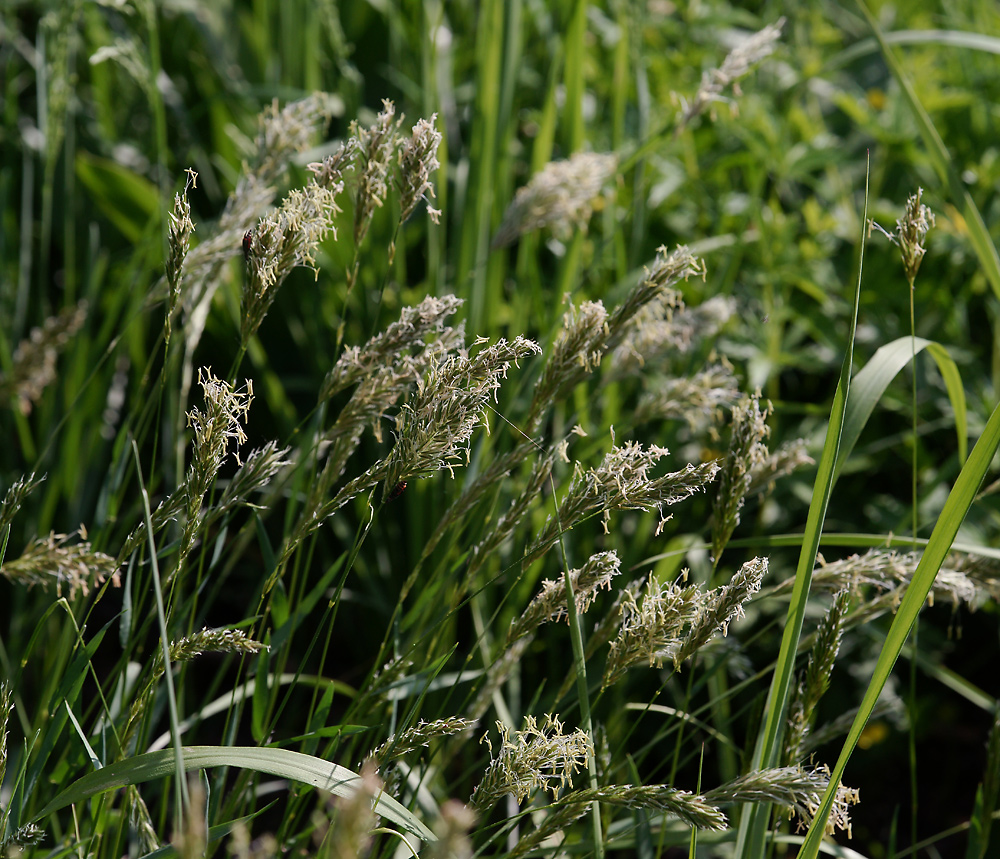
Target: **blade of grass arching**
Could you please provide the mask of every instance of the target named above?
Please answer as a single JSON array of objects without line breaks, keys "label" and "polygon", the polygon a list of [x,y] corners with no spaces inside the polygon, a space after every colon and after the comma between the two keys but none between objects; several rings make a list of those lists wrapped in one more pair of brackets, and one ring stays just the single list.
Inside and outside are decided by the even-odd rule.
[{"label": "blade of grass arching", "polygon": [[1000,443],[1000,404],[993,411],[985,428],[951,490],[887,635],[867,690],[830,779],[830,784],[812,823],[799,859],[816,859],[834,798],[848,761],[898,657],[944,559],[950,550],[959,528],[974,499]]},{"label": "blade of grass arching", "polygon": [[[764,723],[758,735],[752,761],[753,770],[775,766],[780,750],[784,721],[811,581],[828,505],[835,479],[835,470],[850,392],[867,223],[868,192],[866,183],[864,216],[849,336],[838,384],[832,404],[824,446],[820,457],[796,572],[796,576],[778,656],[767,700]],[[754,803],[741,817],[738,833],[736,856],[764,856],[770,805]]]},{"label": "blade of grass arching", "polygon": [[914,343],[908,335],[880,347],[852,381],[852,396],[847,408],[842,438],[833,480],[838,478],[864,427],[881,397],[891,381],[912,358],[914,350],[919,354],[926,348],[936,362],[945,384],[954,411],[960,464],[965,462],[967,454],[967,420],[965,395],[958,369],[943,345],[921,338],[916,338]]},{"label": "blade of grass arching", "polygon": [[965,221],[970,240],[986,276],[996,296],[1000,298],[1000,257],[979,211],[961,178],[935,126],[917,96],[910,81],[889,46],[877,22],[863,1],[858,0],[858,4],[880,46],[885,62],[897,81],[914,115],[929,156],[941,180],[946,184],[953,203],[959,208]]},{"label": "blade of grass arching", "polygon": [[[255,771],[312,785],[341,797],[352,797],[362,785],[362,776],[348,769],[320,758],[284,749],[248,747],[190,746],[185,749],[184,766],[186,772],[214,767],[227,767]],[[77,803],[103,792],[170,776],[177,776],[176,762],[171,749],[139,755],[107,766],[80,778],[61,792],[34,817],[36,821],[72,803]],[[432,832],[407,809],[387,794],[382,793],[372,805],[375,812],[425,841],[437,840]]]}]

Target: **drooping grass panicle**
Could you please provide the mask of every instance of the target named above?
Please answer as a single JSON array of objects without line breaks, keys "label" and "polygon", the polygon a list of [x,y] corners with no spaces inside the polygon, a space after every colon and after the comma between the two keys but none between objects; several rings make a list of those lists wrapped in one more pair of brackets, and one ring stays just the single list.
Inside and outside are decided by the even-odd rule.
[{"label": "drooping grass panicle", "polygon": [[215,517],[227,512],[238,506],[252,506],[251,497],[265,488],[282,469],[291,463],[287,458],[291,452],[289,448],[278,448],[277,443],[272,441],[248,454],[233,476],[225,485],[217,503],[212,509],[211,516],[206,518],[206,522],[213,521]]},{"label": "drooping grass panicle", "polygon": [[[872,549],[861,555],[852,555],[841,560],[828,562],[821,557],[811,579],[814,591],[834,593],[845,588],[860,599],[866,597],[864,590],[869,587],[875,594],[864,599],[849,619],[849,625],[868,620],[886,611],[894,611],[914,573],[921,556],[919,552],[902,553],[884,549]],[[971,575],[965,570],[969,560],[960,554],[953,554],[938,571],[928,597],[928,603],[933,605],[936,600],[948,600],[953,606],[964,605],[973,610],[990,599],[1000,599],[1000,578]],[[794,582],[790,579],[779,583],[769,595],[781,595],[791,591]]]},{"label": "drooping grass panicle", "polygon": [[535,789],[542,789],[556,795],[559,788],[570,782],[573,775],[586,767],[588,758],[593,752],[593,744],[585,732],[578,729],[565,734],[559,718],[548,714],[540,727],[532,716],[526,716],[522,730],[514,730],[497,721],[497,728],[500,734],[500,744],[495,753],[487,734],[483,739],[490,748],[491,761],[483,779],[473,792],[472,804],[484,813],[504,796],[510,794],[519,802],[523,802]]},{"label": "drooping grass panicle", "polygon": [[552,403],[557,401],[589,375],[599,364],[606,350],[609,331],[607,324],[608,312],[600,301],[595,302],[587,301],[578,306],[571,306],[564,316],[563,323],[537,383],[529,421],[529,435],[534,432],[546,408]]},{"label": "drooping grass panicle", "polygon": [[698,586],[684,587],[676,583],[665,583],[650,577],[640,600],[630,591],[623,592],[620,623],[617,637],[612,641],[602,683],[605,688],[620,679],[630,667],[641,664],[650,666],[661,665],[664,659],[672,659],[679,646],[683,632],[697,615],[699,604],[703,596]]},{"label": "drooping grass panicle", "polygon": [[785,733],[785,750],[784,759],[787,764],[798,764],[804,759],[804,744],[814,722],[817,704],[827,690],[844,629],[844,621],[850,606],[850,594],[846,589],[836,593],[832,603],[818,626],[805,672],[800,677],[788,706],[788,722]]},{"label": "drooping grass panicle", "polygon": [[694,828],[720,832],[727,827],[727,816],[706,797],[667,785],[635,785],[625,784],[584,789],[567,794],[562,800],[574,803],[599,801],[603,804],[618,805],[629,808],[650,810],[664,812],[677,817]]},{"label": "drooping grass panicle", "polygon": [[44,321],[43,325],[33,328],[26,339],[22,340],[15,349],[10,370],[6,373],[0,373],[0,397],[14,397],[22,414],[29,414],[46,389],[56,378],[56,365],[59,356],[83,325],[87,317],[88,307],[86,300],[82,300]]},{"label": "drooping grass panicle", "polygon": [[[171,662],[189,661],[205,653],[254,654],[269,648],[268,646],[247,636],[244,631],[237,629],[212,629],[206,628],[171,643],[169,647]],[[162,673],[162,659],[157,662],[158,671]]]},{"label": "drooping grass panicle", "polygon": [[578,307],[571,307],[564,316],[563,324],[537,383],[525,430],[530,436],[537,431],[550,407],[561,400],[596,369],[607,352],[616,349],[633,328],[636,316],[649,302],[660,301],[670,302],[680,300],[672,285],[693,274],[703,273],[703,263],[681,247],[668,254],[662,246],[644,277],[615,310],[609,313],[601,302],[585,302]]},{"label": "drooping grass panicle", "polygon": [[715,336],[734,314],[736,306],[733,298],[716,296],[695,307],[686,306],[679,292],[668,288],[662,290],[654,299],[640,309],[613,354],[611,365],[614,376],[640,375],[646,372],[648,367],[670,366],[677,356],[689,354],[696,345]]},{"label": "drooping grass panicle", "polygon": [[[51,533],[45,537],[32,539],[18,558],[4,563],[0,568],[0,575],[15,583],[31,586],[56,587],[57,594],[62,595],[64,586],[72,599],[78,592],[87,597],[91,588],[99,586],[110,579],[115,588],[119,586],[118,563],[114,558],[93,549],[83,528],[71,534]],[[70,542],[78,537],[82,538],[76,542]]]},{"label": "drooping grass panicle", "polygon": [[263,184],[270,185],[280,177],[290,158],[308,148],[313,142],[317,134],[322,133],[336,112],[336,102],[334,97],[326,93],[318,92],[280,107],[277,98],[258,115],[258,129],[254,144],[254,150],[249,171]]},{"label": "drooping grass panicle", "polygon": [[[508,645],[521,638],[534,632],[542,623],[558,620],[566,615],[566,589],[564,577],[559,579],[543,581],[537,594],[519,618],[512,623],[507,638]],[[585,613],[592,604],[602,588],[610,589],[611,579],[620,573],[620,561],[615,551],[593,554],[582,567],[569,572],[579,613]]]},{"label": "drooping grass panicle", "polygon": [[759,391],[737,404],[733,409],[731,438],[728,450],[722,464],[717,493],[713,509],[712,535],[711,540],[713,558],[717,563],[724,548],[740,520],[740,512],[751,484],[753,468],[766,460],[767,448],[764,442],[770,431],[766,422],[772,410],[769,402],[761,409]]},{"label": "drooping grass panicle", "polygon": [[550,162],[531,178],[528,184],[518,190],[508,207],[491,244],[494,249],[512,244],[520,235],[547,227],[560,239],[567,239],[575,229],[585,229],[593,212],[594,203],[616,172],[619,157],[613,153],[576,152],[569,159]]},{"label": "drooping grass panicle", "polygon": [[[249,160],[229,197],[217,223],[208,227],[202,240],[189,251],[185,263],[184,289],[181,298],[184,313],[183,328],[186,353],[191,355],[201,338],[214,294],[221,281],[222,267],[241,252],[242,238],[255,222],[264,215],[274,198],[274,185],[281,176],[291,158],[311,146],[316,134],[324,130],[336,107],[332,97],[323,93],[316,93],[279,108],[275,101],[258,116],[258,131]],[[339,176],[334,180],[331,173],[331,181],[321,184],[330,192],[338,187]],[[180,393],[186,398],[186,388]]]},{"label": "drooping grass panicle", "polygon": [[312,180],[303,189],[294,188],[289,191],[281,207],[265,215],[259,222],[248,239],[247,270],[241,302],[241,342],[245,345],[258,329],[275,298],[278,290],[293,268],[301,266],[315,267],[314,254],[319,244],[330,231],[336,234],[335,219],[340,210],[336,199],[343,187],[343,182],[329,187]]},{"label": "drooping grass panicle", "polygon": [[778,479],[792,473],[800,468],[816,464],[807,451],[807,440],[799,438],[784,443],[775,451],[769,452],[760,460],[751,464],[750,482],[746,492],[747,498],[771,491]]},{"label": "drooping grass panicle", "polygon": [[135,831],[138,842],[142,849],[148,853],[157,850],[162,846],[147,805],[136,785],[127,785],[123,791],[122,802],[122,809],[129,822],[130,827]]},{"label": "drooping grass panicle", "polygon": [[[190,661],[207,652],[251,655],[267,649],[266,645],[249,637],[242,630],[205,628],[198,632],[169,643],[170,662]],[[120,735],[122,756],[133,753],[131,745],[142,719],[148,716],[157,686],[165,671],[162,650],[157,649],[144,683],[132,701],[124,729]],[[141,810],[136,812],[141,815]]]},{"label": "drooping grass panicle", "polygon": [[[521,836],[507,855],[509,859],[518,859],[526,854],[535,850],[544,844],[550,846],[564,830],[574,823],[591,809],[593,803],[584,801],[570,802],[563,800],[545,809],[545,816],[535,829]],[[537,819],[539,812],[534,815]]]},{"label": "drooping grass panicle", "polygon": [[464,322],[454,328],[446,326],[446,320],[461,308],[463,300],[452,295],[446,295],[440,298],[428,296],[415,306],[402,309],[399,320],[389,325],[386,330],[372,337],[363,347],[347,346],[337,362],[325,377],[319,398],[321,403],[388,365],[405,364],[412,352],[424,350],[429,343],[444,339],[448,341],[448,351],[462,344],[452,342],[464,333]]},{"label": "drooping grass panicle", "polygon": [[598,467],[584,468],[577,464],[569,486],[559,505],[557,518],[550,516],[541,531],[525,552],[522,564],[530,564],[550,548],[563,532],[570,530],[585,519],[596,514],[602,514],[605,531],[612,511],[657,509],[660,513],[660,521],[656,530],[657,535],[667,520],[662,508],[678,503],[703,488],[714,479],[719,467],[713,462],[686,465],[683,469],[656,477],[649,476],[660,459],[669,453],[667,449],[655,445],[645,448],[633,441],[620,446],[615,445]]},{"label": "drooping grass panicle", "polygon": [[33,471],[28,476],[23,476],[10,485],[0,503],[0,543],[2,543],[3,533],[6,527],[11,524],[14,517],[20,509],[28,495],[45,480],[46,476],[37,477]]},{"label": "drooping grass panicle", "polygon": [[704,261],[690,253],[685,246],[679,246],[669,253],[665,245],[657,248],[657,254],[653,261],[646,269],[645,275],[613,313],[609,323],[610,336],[608,348],[617,349],[636,327],[636,318],[642,309],[655,302],[666,307],[679,301],[674,285],[692,276],[705,276],[706,270]]},{"label": "drooping grass panicle", "polygon": [[728,583],[707,593],[688,632],[680,644],[675,659],[675,665],[679,666],[718,634],[727,635],[730,623],[744,617],[743,606],[760,591],[762,581],[768,570],[767,558],[758,557],[744,563]]},{"label": "drooping grass panicle", "polygon": [[[252,451],[230,479],[224,483],[219,499],[209,508],[200,510],[198,528],[203,530],[211,527],[223,516],[239,506],[255,506],[251,499],[254,494],[264,490],[275,476],[290,464],[287,458],[290,452],[288,448],[279,449],[276,443],[270,442],[263,447]],[[170,522],[182,516],[189,507],[186,482],[160,503],[152,513],[151,519],[154,535]],[[121,564],[138,548],[146,543],[146,525],[143,521],[130,533],[118,555],[118,560]]]},{"label": "drooping grass panicle", "polygon": [[739,383],[730,364],[723,359],[721,363],[713,364],[688,376],[654,378],[640,397],[635,413],[636,423],[660,419],[684,420],[693,432],[721,423],[724,409],[733,405],[740,397]]},{"label": "drooping grass panicle", "polygon": [[241,464],[238,447],[247,441],[243,428],[253,397],[252,381],[247,380],[242,390],[237,390],[235,386],[214,376],[210,369],[200,368],[199,379],[205,401],[205,411],[195,407],[187,413],[188,425],[194,432],[191,461],[184,483],[185,519],[178,555],[178,569],[187,556],[203,523],[203,506],[205,497],[214,484],[226,456],[231,452],[237,462]]},{"label": "drooping grass panicle", "polygon": [[[46,832],[34,823],[28,823],[17,828],[6,838],[0,838],[0,853],[5,856],[15,857],[23,854],[23,848],[30,848],[39,845]],[[22,848],[11,850],[10,847]]]},{"label": "drooping grass panicle", "polygon": [[[717,803],[752,803],[767,802],[783,807],[790,815],[797,814],[803,823],[808,824],[812,820],[830,780],[829,770],[825,767],[806,768],[795,766],[761,770],[748,773],[724,785],[706,792],[705,799]],[[827,833],[832,834],[838,830],[850,833],[849,805],[857,804],[859,799],[857,790],[839,786],[836,799],[827,826]]]},{"label": "drooping grass panicle", "polygon": [[322,471],[310,490],[310,506],[314,507],[326,500],[332,487],[344,472],[349,458],[357,448],[365,428],[370,426],[376,439],[381,443],[387,414],[430,368],[464,347],[465,337],[464,323],[451,327],[444,321],[461,307],[462,301],[450,295],[442,298],[427,297],[417,307],[404,309],[399,320],[374,337],[363,347],[347,347],[335,366],[326,376],[320,397],[321,403],[353,385],[357,387],[331,427],[319,436],[320,455],[326,457]]},{"label": "drooping grass panicle", "polygon": [[385,495],[401,481],[446,470],[453,474],[453,468],[467,457],[469,441],[477,426],[489,427],[487,405],[496,398],[496,393],[511,366],[542,350],[535,342],[519,336],[512,341],[502,340],[483,348],[473,356],[450,356],[435,364],[423,378],[417,380],[417,389],[411,400],[400,409],[395,432],[396,442],[388,459],[385,480]]},{"label": "drooping grass panicle", "polygon": [[767,568],[767,559],[757,558],[744,564],[728,584],[706,592],[698,585],[684,587],[677,583],[663,583],[651,578],[640,601],[631,593],[623,594],[620,629],[610,648],[602,685],[606,687],[618,681],[631,667],[642,664],[660,666],[668,659],[676,670],[717,634],[725,635],[731,622],[743,616],[743,605],[757,593]]},{"label": "drooping grass panicle", "polygon": [[718,102],[734,103],[723,93],[731,84],[735,97],[740,95],[739,80],[747,75],[755,65],[773,53],[785,22],[783,17],[745,39],[728,54],[720,67],[704,72],[698,91],[690,103],[680,97],[682,111],[677,124],[676,133],[680,133],[693,119]]},{"label": "drooping grass panicle", "polygon": [[312,162],[306,165],[306,169],[312,173],[316,182],[323,187],[337,187],[346,181],[346,175],[354,168],[354,161],[358,151],[358,141],[352,137],[348,137],[332,154],[328,155],[320,162]]},{"label": "drooping grass panicle", "polygon": [[[327,491],[312,492],[303,509],[294,532],[286,542],[283,558],[287,557],[303,539],[350,500],[382,483],[381,501],[385,502],[399,484],[413,478],[427,477],[443,469],[451,473],[467,459],[470,440],[476,428],[489,426],[487,408],[512,364],[541,351],[536,343],[518,336],[514,341],[501,340],[470,357],[464,350],[454,355],[431,352],[427,356],[427,369],[413,380],[417,389],[396,415],[395,443],[391,452],[345,484],[330,497]],[[316,486],[322,488],[332,484],[326,475],[330,471],[329,462]],[[395,388],[388,392],[395,396]]]},{"label": "drooping grass panicle", "polygon": [[460,717],[453,717],[429,721],[422,720],[392,737],[373,751],[369,757],[380,770],[386,763],[413,753],[419,749],[428,747],[433,739],[470,732],[477,724],[476,720]]}]

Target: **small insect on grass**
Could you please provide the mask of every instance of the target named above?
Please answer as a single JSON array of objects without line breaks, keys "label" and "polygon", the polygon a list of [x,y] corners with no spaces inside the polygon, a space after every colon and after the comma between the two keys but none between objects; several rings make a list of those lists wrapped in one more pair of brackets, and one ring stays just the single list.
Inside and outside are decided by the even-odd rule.
[{"label": "small insect on grass", "polygon": [[253,230],[251,229],[244,234],[242,241],[242,248],[245,260],[249,263],[249,256],[251,251],[253,239]]},{"label": "small insect on grass", "polygon": [[403,494],[407,487],[407,481],[401,481],[395,485],[387,497],[387,501],[391,502]]}]

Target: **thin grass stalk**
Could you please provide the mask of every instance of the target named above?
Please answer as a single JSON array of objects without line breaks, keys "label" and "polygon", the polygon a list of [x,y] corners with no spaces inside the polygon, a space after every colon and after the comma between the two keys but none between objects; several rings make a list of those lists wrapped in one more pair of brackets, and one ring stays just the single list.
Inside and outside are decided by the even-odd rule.
[{"label": "thin grass stalk", "polygon": [[[594,743],[594,735],[586,671],[586,656],[583,641],[583,635],[572,582],[569,572],[571,568],[565,544],[565,538],[559,518],[557,496],[553,479],[550,474],[549,479],[555,519],[560,531],[559,545],[563,564],[567,607],[567,621],[570,631],[582,725],[587,735]],[[604,856],[604,843],[600,813],[600,802],[595,798],[591,808],[595,855],[600,859]],[[591,753],[587,758],[588,778],[591,789],[595,790],[599,787],[597,778],[596,761],[596,753]]]},{"label": "thin grass stalk", "polygon": [[133,438],[132,445],[136,465],[138,482],[142,498],[145,522],[150,554],[151,570],[157,609],[157,617],[160,629],[160,640],[164,665],[164,681],[166,685],[175,758],[176,774],[175,779],[176,825],[178,829],[182,828],[184,817],[190,802],[185,776],[184,757],[176,698],[173,682],[166,617],[153,531],[152,518],[149,501],[141,471],[141,462],[137,443]]},{"label": "thin grass stalk", "polygon": [[[909,290],[909,312],[911,347],[911,432],[912,438],[911,461],[911,504],[912,508],[911,533],[914,542],[918,535],[918,452],[916,339],[915,328],[914,288],[915,272],[907,271]],[[918,712],[917,679],[917,659],[910,659],[909,672],[909,683],[908,750],[910,777],[911,823],[911,844],[910,855],[915,859],[917,854],[917,829],[919,794],[917,778],[916,724]],[[911,634],[914,654],[919,653],[919,616],[914,622]],[[912,551],[917,551],[914,544]]]},{"label": "thin grass stalk", "polygon": [[[849,399],[867,228],[868,187],[866,177],[864,218],[849,335],[839,381],[832,404],[824,446],[819,462],[796,572],[795,583],[790,602],[778,657],[768,695],[764,725],[758,735],[750,769],[758,770],[775,766],[781,750],[781,736],[794,675],[795,663],[814,568],[826,513],[835,480],[835,471],[847,404]],[[742,813],[738,832],[736,856],[763,856],[770,804],[753,804],[748,812]],[[827,792],[823,823],[832,807],[842,768],[830,779],[833,790]]]}]

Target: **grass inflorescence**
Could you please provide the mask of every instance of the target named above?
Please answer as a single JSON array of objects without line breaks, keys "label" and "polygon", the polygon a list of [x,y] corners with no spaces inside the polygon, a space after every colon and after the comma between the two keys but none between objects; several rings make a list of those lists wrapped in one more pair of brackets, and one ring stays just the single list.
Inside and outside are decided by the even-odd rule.
[{"label": "grass inflorescence", "polygon": [[[357,15],[329,4],[204,11],[104,4],[0,13],[5,96],[0,267],[0,392],[7,438],[0,475],[0,847],[2,855],[327,857],[631,855],[781,855],[790,842],[811,857],[831,835],[870,852],[956,836],[920,816],[940,802],[922,759],[925,711],[950,694],[982,715],[975,783],[951,791],[971,856],[986,856],[999,792],[997,707],[973,642],[994,641],[1000,586],[989,470],[1000,436],[992,345],[976,325],[1000,284],[974,178],[996,173],[994,162],[969,151],[960,201],[945,148],[932,148],[940,183],[916,154],[875,154],[866,196],[862,143],[907,138],[930,121],[872,18],[873,42],[859,42],[858,21],[823,22],[797,7],[766,21],[716,2],[695,14],[661,4],[580,4],[565,10],[515,3],[377,4]],[[865,755],[880,742],[907,760],[887,785]],[[885,60],[880,87],[859,88],[858,57]],[[891,668],[901,654],[913,665],[906,709]],[[862,269],[855,251],[875,229],[900,251],[866,248]],[[954,297],[922,286],[965,271]],[[908,291],[867,285],[900,276]],[[832,54],[833,32],[856,45]]]}]

